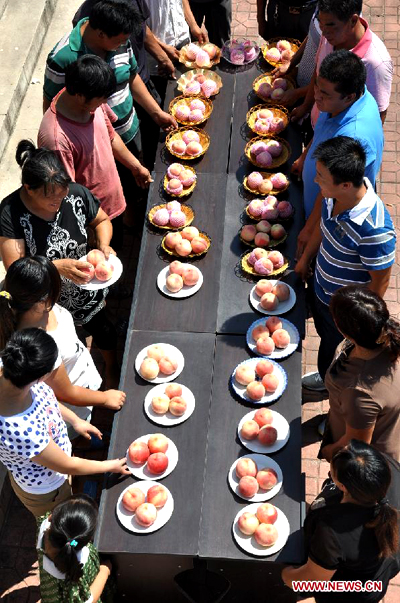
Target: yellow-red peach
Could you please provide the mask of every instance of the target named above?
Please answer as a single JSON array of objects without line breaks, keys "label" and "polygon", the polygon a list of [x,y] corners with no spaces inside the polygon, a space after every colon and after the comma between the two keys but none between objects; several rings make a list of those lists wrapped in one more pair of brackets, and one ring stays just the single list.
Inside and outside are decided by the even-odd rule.
[{"label": "yellow-red peach", "polygon": [[279,283],[273,288],[272,292],[276,295],[280,302],[288,300],[290,296],[290,291],[288,286],[284,283]]},{"label": "yellow-red peach", "polygon": [[169,409],[170,413],[175,416],[181,416],[186,412],[187,408],[187,403],[182,397],[178,396],[176,397],[175,397],[170,400]]},{"label": "yellow-red peach", "polygon": [[268,246],[270,242],[270,238],[268,234],[263,232],[259,232],[255,235],[254,242],[258,247],[264,247],[262,248],[268,247]]},{"label": "yellow-red peach", "polygon": [[273,239],[278,240],[284,237],[286,233],[286,232],[284,228],[281,224],[274,224],[271,228],[271,230],[270,234]]},{"label": "yellow-red peach", "polygon": [[89,277],[87,282],[91,281],[94,278],[95,274],[95,267],[91,264],[86,264],[81,267],[79,264],[79,269],[80,271],[85,273]]},{"label": "yellow-red peach", "polygon": [[239,479],[245,476],[249,476],[254,477],[257,475],[258,470],[257,465],[253,459],[247,458],[241,458],[236,465],[236,474]]},{"label": "yellow-red peach", "polygon": [[152,380],[158,376],[159,372],[159,366],[156,360],[152,358],[145,358],[141,364],[139,371],[142,377],[146,379]]},{"label": "yellow-red peach", "polygon": [[261,546],[269,547],[273,545],[277,541],[278,537],[278,532],[275,526],[267,524],[261,523],[256,529],[254,533],[254,537],[257,543]]},{"label": "yellow-red peach", "polygon": [[172,274],[177,274],[181,276],[182,276],[186,268],[185,266],[186,265],[181,262],[177,260],[174,260],[169,266],[169,272]]},{"label": "yellow-red peach", "polygon": [[257,473],[256,478],[259,484],[260,488],[265,490],[269,490],[276,486],[277,482],[278,482],[278,478],[277,473],[271,468],[267,467],[262,469]]},{"label": "yellow-red peach", "polygon": [[238,366],[235,372],[235,379],[239,384],[247,386],[249,383],[255,380],[255,372],[251,365],[247,364],[243,364]]},{"label": "yellow-red peach", "polygon": [[277,329],[272,335],[272,337],[277,348],[285,348],[290,342],[290,337],[288,332],[284,329]]},{"label": "yellow-red peach", "polygon": [[160,359],[158,364],[159,366],[160,371],[165,375],[172,375],[176,370],[178,366],[178,362],[173,358],[165,356]]},{"label": "yellow-red peach", "polygon": [[182,386],[176,383],[171,383],[173,384],[168,384],[165,389],[165,394],[171,399],[175,397],[183,395],[182,394]]},{"label": "yellow-red peach", "polygon": [[257,233],[255,226],[251,225],[244,225],[241,230],[241,234],[240,232],[241,237],[244,241],[249,242],[253,241]]},{"label": "yellow-red peach", "polygon": [[239,481],[238,487],[240,494],[246,497],[251,497],[255,495],[258,491],[259,485],[255,477],[247,476],[243,476]]},{"label": "yellow-red peach", "polygon": [[266,293],[261,297],[260,304],[262,308],[268,311],[273,311],[277,309],[279,302],[278,298],[271,292],[272,293]]},{"label": "yellow-red peach", "polygon": [[257,410],[254,415],[254,420],[258,425],[260,427],[264,427],[265,425],[269,425],[272,423],[273,419],[273,415],[271,410],[267,408],[264,407]]},{"label": "yellow-red peach", "polygon": [[261,400],[262,398],[265,394],[265,389],[261,382],[255,381],[253,381],[247,385],[246,392],[249,398],[253,400]]},{"label": "yellow-red peach", "polygon": [[272,446],[276,442],[277,438],[277,432],[276,428],[271,425],[266,425],[261,428],[257,437],[259,441],[262,445],[268,446]]},{"label": "yellow-red peach", "polygon": [[146,353],[148,358],[154,358],[158,363],[160,359],[165,356],[165,348],[160,345],[156,344],[147,348],[147,349]]},{"label": "yellow-red peach", "polygon": [[149,527],[155,522],[157,515],[157,509],[153,504],[149,503],[144,503],[136,509],[135,519],[141,526],[145,527]]},{"label": "yellow-red peach", "polygon": [[266,392],[271,393],[275,392],[279,384],[279,380],[277,376],[274,374],[266,374],[262,379],[262,384],[264,385]]},{"label": "yellow-red peach", "polygon": [[273,186],[271,181],[268,179],[264,179],[260,184],[258,187],[259,192],[262,194],[267,194],[267,195],[273,190]]},{"label": "yellow-red peach", "polygon": [[147,468],[150,473],[158,475],[162,473],[167,469],[168,465],[168,458],[163,452],[157,452],[159,453],[154,453],[149,456],[147,463]]},{"label": "yellow-red peach", "polygon": [[87,261],[93,265],[95,267],[100,262],[105,261],[105,256],[103,252],[99,250],[95,249],[90,251],[87,255]]},{"label": "yellow-red peach", "polygon": [[182,289],[184,282],[181,275],[175,274],[170,274],[166,279],[166,286],[169,291],[173,293],[176,293]]},{"label": "yellow-red peach", "polygon": [[183,240],[177,242],[175,246],[175,250],[177,254],[183,257],[185,257],[192,253],[192,247],[190,241],[186,240],[187,239],[181,239]]},{"label": "yellow-red peach", "polygon": [[188,227],[183,228],[181,232],[181,235],[183,239],[188,239],[186,240],[192,241],[192,239],[199,236],[199,231],[196,227],[190,226],[186,226]]},{"label": "yellow-red peach", "polygon": [[257,376],[261,378],[265,376],[264,375],[272,373],[274,369],[274,365],[268,360],[263,360],[265,359],[258,361],[255,368]]},{"label": "yellow-red peach", "polygon": [[126,510],[133,513],[136,511],[137,507],[145,502],[145,496],[141,489],[137,487],[132,486],[125,492],[122,499],[122,503]]},{"label": "yellow-red peach", "polygon": [[165,453],[168,448],[168,439],[162,434],[152,434],[149,438],[147,443],[149,450],[151,454],[160,452]]},{"label": "yellow-red peach", "polygon": [[255,293],[260,297],[267,293],[271,293],[273,288],[272,282],[266,279],[261,279],[257,284],[255,289]]},{"label": "yellow-red peach", "polygon": [[276,509],[273,504],[268,503],[262,503],[257,509],[257,513],[256,513],[258,520],[259,518],[260,523],[271,524],[275,523],[278,515]]},{"label": "yellow-red peach", "polygon": [[258,339],[256,343],[256,348],[259,353],[263,355],[269,355],[273,352],[275,348],[275,344],[272,338],[268,335],[264,335],[259,338]]},{"label": "yellow-red peach", "polygon": [[271,224],[266,220],[260,220],[256,225],[256,229],[259,233],[260,232],[270,233],[271,228]]},{"label": "yellow-red peach", "polygon": [[198,282],[199,278],[199,274],[198,270],[194,267],[192,266],[188,266],[184,272],[182,276],[183,280],[183,283],[187,286],[193,286]]},{"label": "yellow-red peach", "polygon": [[259,426],[255,421],[251,420],[247,421],[245,421],[242,426],[240,432],[242,437],[247,440],[252,440],[256,438],[259,432]]},{"label": "yellow-red peach", "polygon": [[255,531],[259,525],[259,521],[255,515],[249,512],[243,512],[240,516],[238,520],[238,526],[241,532],[246,535],[252,535]]},{"label": "yellow-red peach", "polygon": [[272,316],[268,318],[266,322],[266,326],[271,334],[278,329],[282,329],[282,323],[280,318],[276,316]]},{"label": "yellow-red peach", "polygon": [[207,241],[204,238],[200,237],[194,237],[191,242],[192,248],[194,253],[202,253],[207,249],[208,245]]},{"label": "yellow-red peach", "polygon": [[269,336],[269,329],[264,325],[259,325],[252,330],[252,337],[255,342],[262,336],[264,335]]},{"label": "yellow-red peach", "polygon": [[162,508],[166,503],[168,498],[168,494],[166,489],[161,485],[158,484],[153,486],[148,490],[147,495],[147,502],[153,504],[157,508]]},{"label": "yellow-red peach", "polygon": [[131,462],[136,465],[141,465],[145,463],[148,459],[150,454],[149,448],[145,442],[134,442],[129,446],[128,453]]},{"label": "yellow-red peach", "polygon": [[153,411],[157,414],[161,414],[160,415],[164,414],[168,411],[169,407],[170,400],[168,396],[164,395],[154,396],[151,402],[151,406]]},{"label": "yellow-red peach", "polygon": [[101,262],[98,262],[98,263],[95,268],[95,277],[99,280],[104,282],[105,281],[109,280],[112,276],[114,270],[114,266],[105,261]]},{"label": "yellow-red peach", "polygon": [[170,232],[166,235],[165,240],[165,245],[170,249],[175,249],[177,243],[182,241],[182,237],[180,233],[178,232]]}]

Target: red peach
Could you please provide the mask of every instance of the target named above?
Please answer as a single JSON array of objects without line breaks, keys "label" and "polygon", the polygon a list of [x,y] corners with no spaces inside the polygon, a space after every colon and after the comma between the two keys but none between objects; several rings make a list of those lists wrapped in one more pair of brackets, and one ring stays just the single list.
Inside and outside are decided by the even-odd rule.
[{"label": "red peach", "polygon": [[185,400],[181,397],[176,397],[172,398],[169,405],[169,412],[175,416],[181,416],[186,412],[187,408],[187,404]]},{"label": "red peach", "polygon": [[136,509],[135,519],[140,525],[145,527],[149,527],[153,524],[156,519],[157,515],[157,509],[153,504],[149,503],[144,503]]},{"label": "red peach", "polygon": [[255,380],[255,371],[251,366],[247,364],[243,364],[238,366],[235,373],[235,379],[239,384],[247,386],[249,383]]},{"label": "red peach", "polygon": [[141,364],[139,371],[142,377],[145,379],[151,380],[157,377],[159,373],[159,368],[158,364],[156,360],[152,358],[145,358]]},{"label": "red peach", "polygon": [[271,224],[266,220],[260,220],[256,225],[256,230],[259,232],[263,232],[269,234],[271,230]]},{"label": "red peach", "polygon": [[254,421],[252,420],[248,420],[250,421],[245,421],[242,426],[240,434],[241,434],[242,438],[246,439],[247,440],[252,440],[256,438],[259,432],[259,428],[258,424]]},{"label": "red peach", "polygon": [[148,460],[150,453],[149,449],[146,443],[142,442],[134,442],[129,446],[128,453],[131,462],[136,465],[142,465]]},{"label": "red peach", "polygon": [[264,407],[259,409],[255,412],[254,419],[254,421],[261,427],[271,424],[273,420],[273,415],[271,410],[267,408]]},{"label": "red peach", "polygon": [[104,282],[105,281],[109,280],[112,276],[114,270],[114,266],[105,261],[98,263],[95,268],[95,275],[97,279]]},{"label": "red peach", "polygon": [[276,486],[277,482],[278,482],[278,478],[277,473],[271,468],[267,467],[262,469],[257,473],[256,478],[259,485],[263,490],[269,490]]},{"label": "red peach", "polygon": [[264,179],[260,184],[258,187],[259,192],[262,194],[268,194],[273,190],[273,186],[271,181],[268,179]]},{"label": "red peach", "polygon": [[268,246],[270,242],[270,238],[268,234],[262,232],[258,232],[255,236],[254,243],[259,247],[268,247]]},{"label": "red peach", "polygon": [[268,253],[265,249],[257,247],[253,250],[252,254],[253,253],[256,260],[257,260],[268,257]]},{"label": "red peach", "polygon": [[178,260],[174,260],[169,266],[169,270],[170,274],[177,274],[181,276],[182,276],[186,268],[184,264]]},{"label": "red peach", "polygon": [[258,352],[262,355],[271,355],[275,348],[275,344],[272,338],[266,335],[264,335],[258,339],[256,343],[256,348]]},{"label": "red peach", "polygon": [[168,397],[170,399],[182,395],[182,386],[178,384],[174,383],[170,384],[168,384],[165,389],[165,393]]},{"label": "red peach", "polygon": [[240,494],[246,497],[251,497],[255,495],[258,491],[259,485],[255,477],[245,476],[240,479],[238,487]]},{"label": "red peach", "polygon": [[159,452],[165,453],[168,448],[168,439],[162,434],[154,434],[149,437],[147,445],[151,454],[156,453],[161,453]]},{"label": "red peach", "polygon": [[260,303],[261,307],[266,310],[269,311],[273,311],[277,309],[279,302],[278,298],[272,293],[265,293],[261,298]]},{"label": "red peach", "polygon": [[167,469],[168,465],[168,458],[163,452],[159,452],[150,455],[147,462],[147,468],[150,473],[158,475],[162,473]]},{"label": "red peach", "polygon": [[259,338],[265,335],[265,336],[269,336],[269,330],[266,326],[262,325],[259,325],[252,330],[252,337],[255,342],[257,342]]},{"label": "red peach", "polygon": [[241,458],[236,465],[236,474],[239,479],[245,476],[256,477],[258,469],[255,461],[249,458]]},{"label": "red peach", "polygon": [[168,411],[169,407],[170,400],[168,396],[164,395],[160,395],[153,398],[151,402],[151,406],[153,411],[157,414],[164,414]]},{"label": "red peach", "polygon": [[260,360],[256,365],[256,373],[258,377],[264,377],[264,375],[273,373],[274,367],[274,366],[270,361],[266,360]]},{"label": "red peach", "polygon": [[194,253],[202,253],[207,249],[208,245],[207,241],[204,238],[200,237],[194,237],[191,242],[192,248]]},{"label": "red peach", "polygon": [[177,243],[182,241],[182,237],[180,233],[178,232],[168,232],[165,238],[165,245],[170,249],[175,249]]},{"label": "red peach", "polygon": [[272,337],[277,348],[285,348],[290,342],[290,337],[288,332],[284,329],[277,329],[272,335]]},{"label": "red peach", "polygon": [[183,275],[183,281],[186,286],[193,286],[198,282],[199,278],[199,273],[197,269],[196,268],[192,266],[188,266],[184,272]]},{"label": "red peach", "polygon": [[167,490],[161,485],[157,484],[148,489],[147,496],[147,502],[153,504],[157,508],[162,508],[165,504],[167,502],[168,496]]},{"label": "red peach", "polygon": [[283,283],[279,283],[274,287],[272,292],[276,295],[280,302],[285,301],[290,298],[290,291],[287,285]]},{"label": "red peach", "polygon": [[282,323],[280,318],[275,316],[273,316],[268,318],[266,322],[266,326],[271,334],[278,329],[282,329]]},{"label": "red peach", "polygon": [[192,248],[191,244],[188,240],[184,239],[181,239],[183,240],[177,242],[175,246],[175,250],[177,254],[183,257],[185,257],[192,253]]},{"label": "red peach", "polygon": [[262,384],[264,385],[266,392],[271,393],[275,392],[279,384],[279,380],[277,376],[274,374],[266,374],[262,379]]},{"label": "red peach", "polygon": [[105,256],[103,252],[99,250],[95,249],[90,251],[87,255],[87,261],[93,265],[95,268],[99,262],[104,262],[105,260]]},{"label": "red peach", "polygon": [[192,239],[199,236],[199,230],[195,227],[191,226],[187,226],[181,231],[181,235],[183,239],[188,239],[186,240],[192,241]]},{"label": "red peach", "polygon": [[276,442],[277,438],[277,432],[276,428],[271,425],[266,425],[261,428],[257,437],[259,441],[262,445],[268,446],[272,446]]},{"label": "red peach", "polygon": [[255,293],[260,297],[261,297],[266,293],[271,293],[271,292],[273,288],[272,282],[266,279],[260,279],[260,280],[257,284],[255,289]]},{"label": "red peach", "polygon": [[286,232],[284,228],[281,224],[274,224],[271,228],[271,230],[270,234],[273,239],[278,240],[284,237],[286,233]]},{"label": "red peach", "polygon": [[257,517],[261,523],[270,524],[274,524],[278,516],[276,508],[272,504],[268,503],[264,503],[258,507],[257,512]]},{"label": "red peach", "polygon": [[261,546],[272,546],[277,541],[278,537],[278,532],[275,526],[262,523],[256,528],[254,533],[254,537],[257,543]]},{"label": "red peach", "polygon": [[240,516],[238,520],[238,526],[241,532],[246,535],[252,535],[255,531],[259,525],[259,522],[257,518],[254,514],[247,512],[243,512]]},{"label": "red peach", "polygon": [[170,292],[175,293],[181,290],[184,284],[183,280],[181,276],[177,274],[170,274],[166,279],[166,287]]},{"label": "red peach", "polygon": [[255,381],[253,381],[247,385],[246,392],[249,398],[253,400],[261,400],[262,398],[265,394],[265,389],[261,382]]},{"label": "red peach", "polygon": [[241,232],[240,234],[242,239],[247,242],[252,242],[254,239],[257,233],[256,227],[252,225],[246,225],[242,227]]},{"label": "red peach", "polygon": [[88,267],[88,265],[84,265],[84,266],[79,268],[81,272],[83,272],[88,275],[89,278],[87,282],[89,282],[94,278],[95,274],[95,270],[94,266],[90,264]]},{"label": "red peach", "polygon": [[172,375],[176,370],[178,366],[178,362],[174,359],[170,357],[166,357],[161,358],[159,362],[159,368],[161,372],[165,375]]},{"label": "red peach", "polygon": [[149,347],[146,352],[148,358],[150,358],[155,359],[158,363],[161,358],[165,356],[165,349],[160,345],[156,344]]},{"label": "red peach", "polygon": [[145,496],[141,489],[137,487],[132,486],[125,492],[122,499],[122,503],[126,510],[134,513],[139,506],[145,502]]}]

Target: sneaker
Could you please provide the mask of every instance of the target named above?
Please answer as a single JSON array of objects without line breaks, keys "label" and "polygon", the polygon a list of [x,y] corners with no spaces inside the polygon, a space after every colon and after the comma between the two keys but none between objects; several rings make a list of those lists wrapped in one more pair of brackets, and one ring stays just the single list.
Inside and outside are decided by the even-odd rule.
[{"label": "sneaker", "polygon": [[321,437],[321,439],[324,435],[326,424],[326,419],[324,419],[319,423],[318,428],[318,433]]},{"label": "sneaker", "polygon": [[326,390],[324,382],[318,372],[311,372],[313,373],[308,373],[302,377],[302,387],[312,390],[317,391],[322,391]]}]

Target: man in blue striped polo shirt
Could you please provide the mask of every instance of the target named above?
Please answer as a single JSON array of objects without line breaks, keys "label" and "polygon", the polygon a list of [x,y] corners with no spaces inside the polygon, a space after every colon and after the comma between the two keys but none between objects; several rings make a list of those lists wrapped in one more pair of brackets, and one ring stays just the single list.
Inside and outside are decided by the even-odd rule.
[{"label": "man in blue striped polo shirt", "polygon": [[337,289],[345,285],[358,284],[366,286],[383,298],[389,283],[391,267],[394,262],[396,237],[393,223],[381,199],[377,196],[371,183],[364,175],[366,160],[366,153],[359,141],[345,136],[337,136],[318,145],[314,152],[316,163],[316,180],[323,196],[320,227],[314,231],[306,246],[303,254],[297,263],[295,270],[305,281],[313,258],[317,256],[314,280],[314,290],[310,296],[310,303],[316,329],[321,339],[318,355],[318,370],[322,381],[333,358],[337,346],[343,337],[336,327],[329,310],[330,298]]}]

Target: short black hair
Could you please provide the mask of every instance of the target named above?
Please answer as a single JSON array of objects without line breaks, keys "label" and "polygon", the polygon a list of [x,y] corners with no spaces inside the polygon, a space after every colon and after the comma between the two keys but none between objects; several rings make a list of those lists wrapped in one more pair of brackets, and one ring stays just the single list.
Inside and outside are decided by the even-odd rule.
[{"label": "short black hair", "polygon": [[318,8],[319,12],[331,14],[337,17],[341,22],[346,22],[355,14],[360,15],[362,11],[362,0],[319,0],[318,4]]},{"label": "short black hair", "polygon": [[22,169],[22,184],[25,184],[35,191],[43,186],[45,196],[47,196],[47,192],[57,186],[64,188],[68,187],[71,179],[55,152],[44,148],[36,148],[31,140],[24,139],[19,142],[16,151],[16,160],[18,164]]},{"label": "short black hair", "polygon": [[91,100],[95,98],[108,98],[115,92],[117,84],[115,74],[111,67],[102,59],[95,55],[85,55],[69,65],[65,71],[65,83],[67,92],[71,95],[75,95],[79,94],[84,96],[87,101]]},{"label": "short black hair", "polygon": [[342,49],[333,52],[325,57],[320,66],[319,77],[323,78],[335,85],[335,89],[343,97],[347,96],[351,94],[355,94],[357,100],[363,93],[366,82],[366,69],[361,59],[355,54],[347,50]]},{"label": "short black hair", "polygon": [[350,182],[357,188],[362,187],[365,170],[366,160],[366,153],[360,141],[346,136],[338,136],[320,143],[316,148],[313,154],[314,159],[321,162],[329,171],[335,184],[340,184],[346,182]]},{"label": "short black hair", "polygon": [[142,26],[143,20],[139,12],[136,10],[133,2],[129,0],[101,0],[95,4],[91,10],[89,18],[89,24],[93,29],[102,31],[109,37],[113,37],[122,34],[126,34],[139,33]]}]

